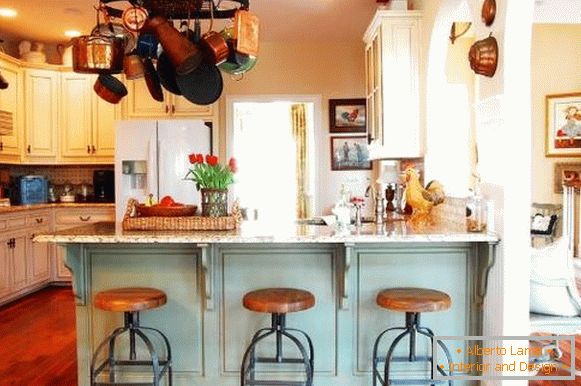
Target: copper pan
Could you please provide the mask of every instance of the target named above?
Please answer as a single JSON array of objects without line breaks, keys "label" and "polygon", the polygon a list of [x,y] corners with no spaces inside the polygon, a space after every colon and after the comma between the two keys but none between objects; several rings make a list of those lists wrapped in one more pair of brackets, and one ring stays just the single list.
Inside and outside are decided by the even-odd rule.
[{"label": "copper pan", "polygon": [[193,71],[201,64],[203,57],[201,50],[192,42],[171,25],[168,20],[160,16],[156,16],[147,20],[142,32],[153,32],[162,46],[165,53],[175,69],[177,74],[187,74]]}]

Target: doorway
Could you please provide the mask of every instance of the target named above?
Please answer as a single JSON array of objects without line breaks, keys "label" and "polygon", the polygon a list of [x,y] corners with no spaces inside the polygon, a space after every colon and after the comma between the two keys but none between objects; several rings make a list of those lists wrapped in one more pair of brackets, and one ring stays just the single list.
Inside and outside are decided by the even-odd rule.
[{"label": "doorway", "polygon": [[271,97],[251,98],[239,97],[230,99],[227,110],[229,124],[228,153],[237,159],[239,170],[233,191],[248,219],[268,222],[289,223],[297,219],[311,217],[315,206],[315,136],[317,100],[309,97],[285,96],[287,97]]}]

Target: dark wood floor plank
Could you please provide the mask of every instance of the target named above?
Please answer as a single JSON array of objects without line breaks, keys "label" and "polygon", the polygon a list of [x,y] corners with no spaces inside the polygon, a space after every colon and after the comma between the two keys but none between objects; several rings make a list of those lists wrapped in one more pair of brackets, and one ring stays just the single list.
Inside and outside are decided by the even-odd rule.
[{"label": "dark wood floor plank", "polygon": [[50,287],[6,306],[0,308],[0,336],[2,340],[0,347],[0,373],[1,385],[20,386],[77,386],[77,369],[76,352],[75,307],[74,298],[70,288]]}]

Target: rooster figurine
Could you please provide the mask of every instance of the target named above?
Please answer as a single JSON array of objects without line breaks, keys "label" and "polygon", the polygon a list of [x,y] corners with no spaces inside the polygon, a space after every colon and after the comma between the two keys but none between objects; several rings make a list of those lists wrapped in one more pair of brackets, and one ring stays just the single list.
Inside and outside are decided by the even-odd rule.
[{"label": "rooster figurine", "polygon": [[424,189],[419,180],[419,175],[417,170],[409,167],[405,172],[405,181],[407,186],[406,191],[406,201],[413,209],[413,215],[421,215],[425,216],[429,215],[432,207],[441,203],[444,202],[445,196],[442,184],[434,180],[428,183]]}]

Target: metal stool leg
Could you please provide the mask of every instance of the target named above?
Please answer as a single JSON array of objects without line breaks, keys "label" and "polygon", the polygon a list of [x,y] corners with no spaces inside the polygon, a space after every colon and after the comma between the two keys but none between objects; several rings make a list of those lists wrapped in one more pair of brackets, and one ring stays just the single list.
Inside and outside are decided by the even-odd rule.
[{"label": "metal stool leg", "polygon": [[169,339],[159,330],[154,328],[148,327],[139,327],[143,330],[147,330],[156,332],[164,341],[166,346],[166,359],[168,375],[168,386],[172,386],[173,382],[173,374],[172,367],[173,365],[172,360],[171,347],[169,341]]},{"label": "metal stool leg", "polygon": [[384,370],[384,386],[389,386],[389,372],[391,360],[395,348],[398,344],[406,335],[410,334],[410,332],[407,328],[406,330],[395,338],[393,342],[390,346],[387,353],[385,361]]},{"label": "metal stool leg", "polygon": [[374,344],[373,351],[373,386],[377,386],[377,382],[378,378],[382,386],[384,383],[378,370],[377,371],[377,366],[379,363],[379,359],[377,355],[379,344],[383,337],[387,332],[401,330],[406,330],[402,327],[392,327],[394,328],[389,328],[383,331],[377,338]]},{"label": "metal stool leg", "polygon": [[275,332],[274,330],[268,329],[268,331],[255,339],[252,340],[250,344],[246,350],[242,360],[241,373],[241,386],[246,385],[246,374],[249,369],[246,365],[249,356],[251,351],[255,349],[256,345],[261,341],[267,337],[274,334]]}]

